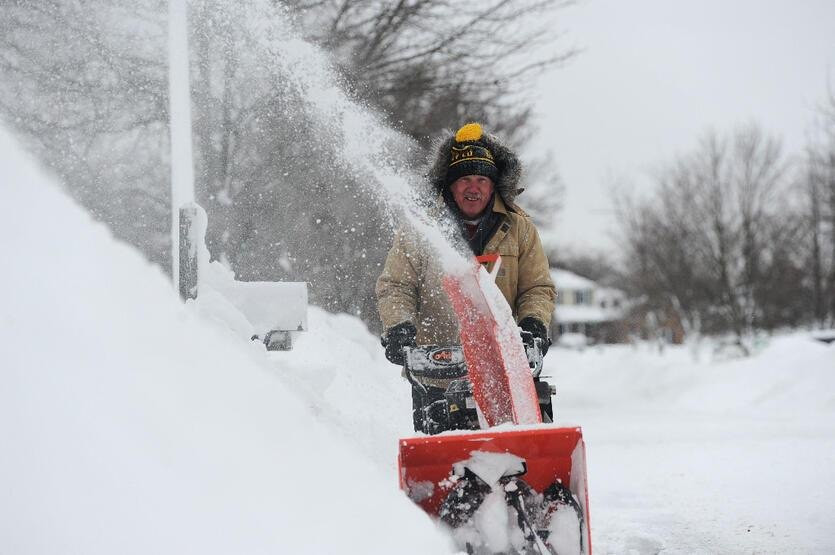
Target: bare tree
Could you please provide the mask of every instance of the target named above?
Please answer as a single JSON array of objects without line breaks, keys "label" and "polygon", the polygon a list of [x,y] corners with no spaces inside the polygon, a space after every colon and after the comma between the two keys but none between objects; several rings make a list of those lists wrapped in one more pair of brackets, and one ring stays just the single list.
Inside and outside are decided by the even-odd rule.
[{"label": "bare tree", "polygon": [[[553,38],[545,33],[535,37],[539,16],[564,4],[555,0],[492,1],[462,10],[460,5],[438,0],[336,2],[332,1],[288,2],[290,11],[268,0],[242,3],[196,0],[190,3],[192,90],[198,200],[209,212],[208,239],[213,256],[226,261],[243,279],[296,279],[311,281],[313,301],[331,310],[362,314],[373,324],[373,283],[388,245],[387,219],[364,176],[348,175],[340,165],[340,137],[318,127],[307,97],[269,50],[255,39],[256,32],[287,35],[285,20],[294,15],[300,28],[336,55],[343,82],[357,99],[385,113],[389,121],[414,139],[404,138],[403,165],[421,158],[414,137],[428,145],[429,136],[466,118],[481,119],[520,145],[528,135],[529,102],[522,95],[540,67],[559,62],[567,51],[528,59],[536,44]],[[152,260],[166,268],[169,255],[169,203],[166,24],[166,2],[159,0],[12,0],[0,12],[0,114],[37,147],[41,156],[62,176],[70,193],[122,238],[138,247]]]},{"label": "bare tree", "polygon": [[801,180],[806,199],[805,218],[808,240],[808,265],[812,287],[812,304],[815,323],[819,326],[835,325],[835,95],[830,93],[826,103],[819,110],[818,135],[807,147],[803,173]]},{"label": "bare tree", "polygon": [[827,103],[822,110],[826,123],[826,139],[822,150],[826,153],[821,155],[823,168],[821,179],[824,192],[823,199],[827,207],[826,221],[828,225],[829,261],[829,271],[827,281],[828,308],[830,325],[835,324],[835,94],[830,90]]},{"label": "bare tree", "polygon": [[606,286],[616,288],[623,287],[623,276],[616,264],[616,260],[609,254],[602,250],[598,251],[586,249],[574,249],[564,246],[550,248],[547,252],[550,266],[568,270]]},{"label": "bare tree", "polygon": [[497,132],[521,142],[529,132],[524,128],[530,116],[528,92],[538,72],[567,60],[577,52],[571,48],[560,48],[556,45],[555,18],[559,10],[574,2],[563,0],[494,0],[465,4],[436,0],[339,0],[315,2],[296,0],[288,3],[297,10],[309,37],[335,54],[347,78],[352,81],[363,96],[388,114],[392,123],[419,140],[425,140],[439,130],[469,118],[486,122]]},{"label": "bare tree", "polygon": [[[561,64],[576,55],[578,49],[561,45],[557,22],[561,10],[573,4],[573,0],[494,0],[465,4],[436,0],[348,0],[314,1],[296,0],[291,2],[311,39],[335,54],[346,78],[362,98],[386,114],[390,123],[428,148],[438,131],[470,121],[479,121],[511,143],[521,147],[534,137],[537,130],[532,121],[532,96],[537,76],[547,69]],[[540,225],[549,225],[562,207],[564,186],[553,157],[547,154],[529,162],[523,179],[527,193],[520,200]]]},{"label": "bare tree", "polygon": [[634,287],[658,305],[668,302],[684,311],[683,318],[703,323],[709,332],[731,331],[739,340],[753,329],[773,320],[765,311],[766,306],[781,311],[785,298],[774,300],[769,285],[773,271],[790,262],[790,253],[785,252],[783,243],[794,231],[794,221],[782,213],[788,189],[787,166],[778,141],[765,135],[757,126],[749,125],[724,138],[714,133],[709,133],[694,152],[677,160],[660,175],[657,188],[650,199],[622,204],[620,214],[627,268]]},{"label": "bare tree", "polygon": [[150,259],[164,265],[169,257],[167,241],[168,207],[167,171],[163,164],[167,159],[167,95],[163,50],[165,42],[164,2],[153,0],[130,2],[119,0],[80,3],[56,0],[18,1],[5,2],[0,13],[0,112],[5,120],[25,136],[48,165],[62,177],[71,195],[110,226],[116,236],[140,247]]}]

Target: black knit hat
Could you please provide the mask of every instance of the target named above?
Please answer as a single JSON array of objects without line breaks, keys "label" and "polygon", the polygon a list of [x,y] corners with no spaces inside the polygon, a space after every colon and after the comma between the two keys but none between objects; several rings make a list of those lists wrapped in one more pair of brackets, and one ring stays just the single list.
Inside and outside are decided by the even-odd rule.
[{"label": "black knit hat", "polygon": [[469,123],[459,129],[451,146],[449,154],[449,163],[446,176],[446,184],[449,185],[461,177],[469,175],[479,175],[488,177],[495,182],[498,176],[498,171],[493,154],[487,146],[481,141],[483,133],[480,125],[476,123]]},{"label": "black knit hat", "polygon": [[462,143],[477,143],[487,149],[492,156],[496,167],[496,176],[493,180],[496,193],[500,196],[507,206],[513,205],[515,198],[523,191],[519,186],[522,173],[522,167],[517,155],[510,147],[494,135],[483,131],[480,125],[468,124],[456,132],[445,130],[441,136],[437,137],[434,147],[434,156],[427,167],[426,174],[431,187],[440,195],[449,189],[450,179],[450,171],[456,168],[450,167],[452,146],[458,146]]}]

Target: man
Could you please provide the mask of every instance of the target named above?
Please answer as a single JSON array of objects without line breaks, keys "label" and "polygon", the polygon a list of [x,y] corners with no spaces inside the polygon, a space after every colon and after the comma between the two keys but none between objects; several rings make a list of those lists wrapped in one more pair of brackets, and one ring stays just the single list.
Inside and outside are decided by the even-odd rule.
[{"label": "man", "polygon": [[[543,353],[548,347],[547,326],[554,308],[555,290],[550,277],[548,262],[535,227],[528,217],[514,202],[520,191],[521,165],[515,153],[494,136],[483,132],[479,124],[469,123],[438,145],[435,160],[429,172],[430,182],[449,211],[474,255],[499,254],[503,260],[495,281],[511,308],[520,327],[542,341]],[[397,234],[376,287],[379,313],[385,329],[383,340],[388,360],[397,365],[403,365],[403,347],[420,345],[460,345],[458,322],[442,286],[443,269],[421,238],[404,227]],[[416,396],[415,409],[427,401]]]}]

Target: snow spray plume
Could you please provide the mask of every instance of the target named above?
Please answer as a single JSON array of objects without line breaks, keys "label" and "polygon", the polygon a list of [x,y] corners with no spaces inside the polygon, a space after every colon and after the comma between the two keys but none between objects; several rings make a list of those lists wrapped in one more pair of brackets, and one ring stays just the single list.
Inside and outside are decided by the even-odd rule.
[{"label": "snow spray plume", "polygon": [[428,213],[418,190],[425,179],[404,168],[408,165],[405,157],[417,147],[410,138],[388,127],[369,109],[350,97],[340,80],[328,56],[322,50],[299,37],[292,23],[292,16],[286,7],[262,0],[238,4],[204,0],[194,3],[195,11],[210,5],[215,19],[220,17],[227,22],[238,22],[245,27],[245,50],[261,60],[260,65],[276,81],[275,85],[304,100],[302,120],[314,122],[315,141],[322,145],[322,151],[338,159],[329,159],[324,162],[339,169],[340,174],[349,176],[369,194],[382,201],[391,224],[402,218],[435,250],[447,271],[456,273],[467,264],[463,242],[459,241],[452,225],[439,222]]}]

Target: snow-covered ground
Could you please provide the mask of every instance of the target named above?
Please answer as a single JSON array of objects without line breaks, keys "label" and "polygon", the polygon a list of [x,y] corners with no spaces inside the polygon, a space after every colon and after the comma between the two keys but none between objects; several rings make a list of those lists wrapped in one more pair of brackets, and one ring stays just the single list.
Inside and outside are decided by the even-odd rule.
[{"label": "snow-covered ground", "polygon": [[648,347],[613,347],[582,352],[558,350],[547,357],[560,389],[556,402],[561,419],[582,424],[587,443],[593,543],[597,553],[792,553],[835,553],[835,347],[813,341],[806,333],[774,338],[755,358],[713,363],[706,348],[702,362],[695,362],[689,348],[668,349],[662,356]]},{"label": "snow-covered ground", "polygon": [[[690,347],[667,348],[662,355],[650,345],[596,348],[583,351],[556,349],[547,356],[545,372],[553,375],[559,390],[556,401],[558,423],[583,425],[587,448],[593,548],[598,553],[835,553],[835,348],[812,340],[806,333],[775,337],[754,358],[715,362],[707,344],[696,361]],[[271,353],[283,381],[302,396],[327,421],[337,427],[372,458],[382,473],[395,474],[396,437],[410,433],[407,389],[395,367],[384,361],[377,343],[353,318],[314,311],[310,333],[302,337],[293,353]],[[320,332],[333,338],[334,349],[322,355]],[[339,364],[347,354],[348,364]]]},{"label": "snow-covered ground", "polygon": [[[0,243],[2,247],[0,344],[0,553],[442,553],[450,550],[446,538],[397,490],[396,461],[397,438],[411,434],[410,399],[398,368],[386,362],[378,342],[356,318],[310,309],[309,332],[299,335],[294,351],[268,354],[260,345],[243,341],[220,323],[206,321],[179,302],[165,277],[129,247],[118,243],[43,177],[5,134],[0,133]],[[551,351],[545,370],[556,378],[558,421],[583,425],[587,446],[593,547],[596,553],[835,553],[835,350],[800,333],[775,338],[751,359],[713,362],[706,348],[697,362],[688,348],[667,349],[662,355],[647,346]]]},{"label": "snow-covered ground", "polygon": [[[355,436],[346,436],[317,405],[284,382],[295,377],[327,381],[327,371],[369,382],[373,372],[353,365],[364,360],[359,348],[340,330],[339,320],[316,312],[316,332],[307,337],[309,359],[304,375],[288,364],[268,360],[263,346],[239,340],[230,330],[204,321],[181,304],[167,279],[132,249],[111,239],[110,234],[44,179],[7,136],[0,131],[0,241],[3,263],[0,279],[3,300],[0,315],[0,553],[420,553],[448,552],[449,544],[426,516],[398,491],[396,475],[383,473],[356,445]],[[390,420],[388,406],[380,406],[372,419],[357,421],[366,427]],[[343,411],[359,400],[345,397]],[[324,351],[335,356],[322,361]]]}]

